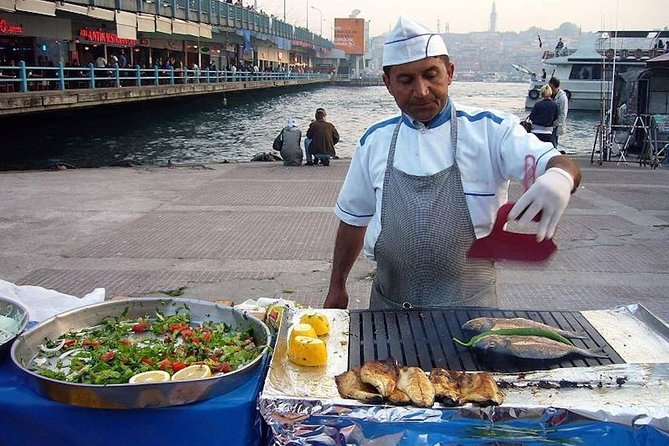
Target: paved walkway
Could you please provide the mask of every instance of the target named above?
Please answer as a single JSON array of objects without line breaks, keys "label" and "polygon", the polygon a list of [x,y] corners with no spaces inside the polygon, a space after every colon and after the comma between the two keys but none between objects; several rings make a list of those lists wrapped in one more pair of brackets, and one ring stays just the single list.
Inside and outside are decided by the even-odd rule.
[{"label": "paved walkway", "polygon": [[[184,287],[183,296],[215,300],[230,299],[237,302],[256,297],[282,297],[320,307],[327,291],[335,231],[338,221],[331,211],[349,164],[341,159],[326,167],[287,168],[278,163],[251,163],[188,167],[112,168],[42,172],[0,172],[0,278],[19,284],[37,285],[80,296],[99,286],[107,289],[107,297],[151,295]],[[498,264],[502,306],[511,309],[599,309],[640,302],[666,321],[669,315],[669,170],[610,165],[596,167],[583,160],[584,182],[564,215],[555,241],[560,249],[548,267]],[[361,257],[354,267],[349,289],[353,308],[367,307],[373,264]],[[512,195],[517,196],[521,190],[514,185]]]}]

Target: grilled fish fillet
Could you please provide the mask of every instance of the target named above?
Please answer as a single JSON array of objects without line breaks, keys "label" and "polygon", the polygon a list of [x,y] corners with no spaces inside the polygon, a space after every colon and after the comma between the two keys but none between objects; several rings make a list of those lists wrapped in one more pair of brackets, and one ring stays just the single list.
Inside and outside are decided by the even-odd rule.
[{"label": "grilled fish fillet", "polygon": [[444,368],[433,368],[430,373],[429,379],[435,390],[435,399],[447,407],[457,406],[460,395],[458,384],[460,373],[443,369]]},{"label": "grilled fish fillet", "polygon": [[523,318],[500,318],[482,317],[470,320],[462,326],[463,330],[481,333],[494,330],[518,328],[540,328],[552,331],[568,338],[578,338],[585,339],[587,337],[577,333],[561,329],[535,321]]},{"label": "grilled fish fillet", "polygon": [[458,378],[458,384],[460,396],[458,402],[461,405],[469,402],[484,406],[495,405],[500,405],[503,401],[503,394],[498,387],[491,375],[485,372],[479,372],[475,373],[461,373]]},{"label": "grilled fish fillet", "polygon": [[383,397],[389,397],[392,393],[396,386],[399,373],[399,368],[395,360],[390,359],[386,362],[374,361],[369,361],[363,364],[360,370],[360,378],[362,382],[374,386]]},{"label": "grilled fish fillet", "polygon": [[573,354],[587,357],[600,358],[608,358],[608,356],[559,342],[548,338],[537,336],[497,335],[492,335],[480,339],[473,346],[486,352],[511,355],[519,358],[543,360],[558,359]]},{"label": "grilled fish fillet", "polygon": [[398,405],[407,405],[411,403],[411,398],[402,391],[397,388],[396,387],[390,395],[389,394],[388,400],[391,404]]},{"label": "grilled fish fillet", "polygon": [[356,368],[335,376],[335,381],[339,392],[342,397],[355,399],[365,403],[370,403],[374,404],[383,402],[383,397],[375,391],[373,387],[362,382],[359,375],[360,371],[360,368]]},{"label": "grilled fish fillet", "polygon": [[435,389],[423,370],[417,367],[401,367],[399,374],[399,379],[397,382],[397,388],[406,394],[410,398],[414,405],[421,407],[432,407],[435,400]]}]

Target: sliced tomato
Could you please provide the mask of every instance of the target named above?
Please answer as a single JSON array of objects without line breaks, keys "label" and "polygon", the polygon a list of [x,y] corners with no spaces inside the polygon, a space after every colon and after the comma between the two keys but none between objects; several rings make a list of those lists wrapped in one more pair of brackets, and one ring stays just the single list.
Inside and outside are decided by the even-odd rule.
[{"label": "sliced tomato", "polygon": [[166,359],[165,359],[161,361],[156,365],[162,370],[173,367],[172,366],[172,364],[170,360]]},{"label": "sliced tomato", "polygon": [[188,366],[185,362],[175,362],[173,363],[172,363],[171,367],[174,372],[176,372]]},{"label": "sliced tomato", "polygon": [[185,330],[183,329],[187,329],[190,327],[186,324],[182,323],[170,323],[168,327],[170,332]]},{"label": "sliced tomato", "polygon": [[202,339],[206,342],[208,342],[212,337],[212,333],[209,331],[203,331],[202,335]]},{"label": "sliced tomato", "polygon": [[75,344],[76,344],[76,339],[71,338],[66,340],[65,341],[63,345],[65,346],[63,347],[69,347]]},{"label": "sliced tomato", "polygon": [[147,358],[145,357],[141,359],[140,362],[150,366],[153,365],[153,360],[151,358]]},{"label": "sliced tomato", "polygon": [[101,343],[99,340],[95,339],[87,339],[89,338],[82,340],[82,345],[87,346],[93,346],[91,347],[96,348],[100,347]]},{"label": "sliced tomato", "polygon": [[133,341],[129,339],[125,338],[123,339],[122,339],[118,342],[122,345],[129,346],[133,344]]},{"label": "sliced tomato", "polygon": [[148,330],[149,326],[148,322],[140,322],[138,323],[137,323],[132,326],[132,330],[136,333],[144,332]]},{"label": "sliced tomato", "polygon": [[100,361],[105,362],[107,362],[111,360],[115,357],[115,352],[113,351],[107,351],[107,352],[101,355],[100,357]]},{"label": "sliced tomato", "polygon": [[184,328],[186,329],[181,330],[181,336],[185,338],[188,338],[193,335],[193,331],[189,328]]}]

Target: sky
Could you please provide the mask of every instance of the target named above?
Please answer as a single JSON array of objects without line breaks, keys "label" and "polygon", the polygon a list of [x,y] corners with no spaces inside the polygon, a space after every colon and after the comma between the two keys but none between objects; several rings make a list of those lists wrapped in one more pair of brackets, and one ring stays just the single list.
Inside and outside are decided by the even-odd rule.
[{"label": "sky", "polygon": [[[493,0],[274,0],[243,0],[246,5],[256,2],[257,7],[282,19],[285,5],[287,22],[300,26],[306,26],[308,13],[309,30],[318,34],[322,33],[324,37],[331,38],[333,17],[347,17],[356,9],[361,10],[357,17],[370,20],[370,35],[378,36],[393,26],[402,13],[423,23],[434,30],[444,31],[447,22],[451,32],[460,33],[488,30]],[[593,31],[616,28],[621,30],[646,29],[662,29],[669,26],[669,1],[662,0],[496,0],[497,31],[522,31],[534,26],[546,29],[555,29],[565,22],[571,22],[581,27],[583,31]]]}]

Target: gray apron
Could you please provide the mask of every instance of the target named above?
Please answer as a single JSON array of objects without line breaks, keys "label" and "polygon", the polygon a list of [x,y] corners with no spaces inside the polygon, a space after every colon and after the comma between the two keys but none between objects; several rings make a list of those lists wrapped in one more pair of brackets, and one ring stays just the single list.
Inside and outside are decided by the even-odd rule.
[{"label": "gray apron", "polygon": [[457,121],[455,107],[451,104],[451,146],[453,150],[454,164],[446,169],[428,177],[411,175],[394,168],[396,141],[403,120],[397,124],[391,142],[384,179],[381,212],[381,230],[374,249],[377,268],[370,298],[370,308],[375,309],[421,308],[455,306],[476,306],[497,307],[496,272],[492,261],[466,259],[466,253],[476,237],[465,197],[456,155],[457,143]]}]

